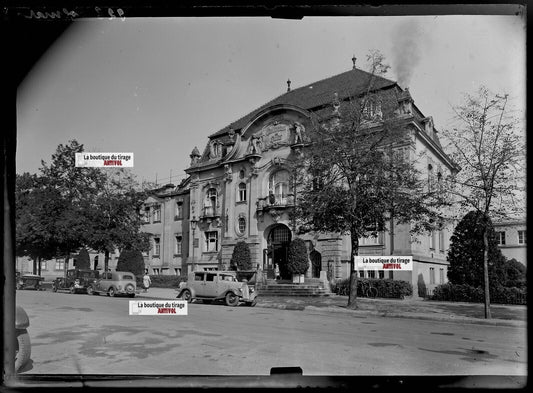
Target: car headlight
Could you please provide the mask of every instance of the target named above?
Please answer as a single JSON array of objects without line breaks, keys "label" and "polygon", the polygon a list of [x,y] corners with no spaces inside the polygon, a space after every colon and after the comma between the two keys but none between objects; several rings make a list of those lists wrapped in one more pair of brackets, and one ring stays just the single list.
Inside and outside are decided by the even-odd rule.
[{"label": "car headlight", "polygon": [[251,292],[252,294],[255,290],[255,288],[253,287],[249,287],[250,294]]}]

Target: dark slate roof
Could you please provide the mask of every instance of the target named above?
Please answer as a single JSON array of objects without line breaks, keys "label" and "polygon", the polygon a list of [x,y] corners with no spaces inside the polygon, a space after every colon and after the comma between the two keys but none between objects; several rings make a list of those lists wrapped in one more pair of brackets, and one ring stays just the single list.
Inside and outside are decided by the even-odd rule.
[{"label": "dark slate roof", "polygon": [[304,86],[285,93],[270,101],[243,117],[211,135],[210,138],[216,137],[225,133],[232,129],[236,131],[242,128],[260,112],[265,109],[271,106],[285,104],[291,104],[307,110],[313,110],[331,104],[334,98],[334,93],[337,93],[339,100],[360,95],[369,85],[369,81],[371,77],[376,78],[371,89],[376,90],[395,85],[396,82],[378,76],[374,76],[367,72],[356,68],[348,71]]}]

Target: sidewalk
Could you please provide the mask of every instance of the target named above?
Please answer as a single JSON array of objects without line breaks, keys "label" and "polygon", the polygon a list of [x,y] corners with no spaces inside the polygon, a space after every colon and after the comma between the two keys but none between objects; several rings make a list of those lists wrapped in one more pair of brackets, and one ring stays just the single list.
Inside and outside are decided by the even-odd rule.
[{"label": "sidewalk", "polygon": [[[358,306],[357,310],[347,309],[347,296],[309,297],[275,297],[259,295],[256,307],[275,308],[289,310],[311,310],[332,312],[351,313],[362,315],[366,315],[433,320],[452,322],[486,324],[504,326],[527,326],[527,306],[517,305],[504,305],[494,304],[490,307],[492,319],[484,319],[484,304],[474,303],[461,303],[428,301],[421,299],[378,299],[358,298],[357,302]],[[176,299],[177,293],[173,288],[150,288],[147,293],[139,292],[136,298],[143,299]]]}]

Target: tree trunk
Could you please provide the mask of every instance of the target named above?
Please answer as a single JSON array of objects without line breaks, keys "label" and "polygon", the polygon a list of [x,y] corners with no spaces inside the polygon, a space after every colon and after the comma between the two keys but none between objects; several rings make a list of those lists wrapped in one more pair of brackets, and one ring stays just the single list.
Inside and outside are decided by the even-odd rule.
[{"label": "tree trunk", "polygon": [[353,309],[357,309],[357,286],[358,282],[357,273],[355,270],[355,258],[358,254],[358,249],[359,243],[357,235],[355,231],[351,231],[351,249],[350,272],[350,281],[348,301],[347,308]]},{"label": "tree trunk", "polygon": [[67,276],[68,265],[69,261],[70,253],[71,252],[67,253],[65,257],[64,270],[64,277],[66,280]]},{"label": "tree trunk", "polygon": [[38,257],[34,257],[32,263],[33,261],[32,272],[34,274],[38,273],[37,272],[37,263]]},{"label": "tree trunk", "polygon": [[108,271],[109,257],[109,251],[107,250],[105,251],[104,264],[104,272],[106,272]]},{"label": "tree trunk", "polygon": [[41,273],[41,261],[42,259],[40,255],[37,260],[37,273],[40,277]]},{"label": "tree trunk", "polygon": [[485,319],[491,319],[490,302],[489,280],[488,267],[488,233],[486,225],[484,225],[483,235],[484,249],[483,259],[484,277],[484,298],[485,308],[484,306],[485,314]]}]

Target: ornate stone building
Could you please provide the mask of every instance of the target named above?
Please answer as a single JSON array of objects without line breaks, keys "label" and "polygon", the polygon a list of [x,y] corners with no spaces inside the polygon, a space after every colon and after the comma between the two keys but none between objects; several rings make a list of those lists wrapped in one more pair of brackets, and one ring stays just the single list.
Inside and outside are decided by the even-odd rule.
[{"label": "ornate stone building", "polygon": [[[211,135],[202,153],[195,147],[191,154],[191,163],[186,172],[190,177],[190,217],[196,233],[188,239],[190,251],[187,270],[227,268],[236,242],[243,240],[250,245],[253,265],[265,271],[272,278],[275,263],[285,263],[288,243],[295,237],[295,229],[289,215],[297,188],[292,187],[287,162],[288,158],[300,154],[307,140],[306,132],[312,125],[313,119],[323,122],[335,121],[351,99],[364,93],[371,75],[355,67],[351,70],[294,90],[288,88],[287,92]],[[409,225],[396,225],[392,231],[385,231],[375,238],[361,239],[360,255],[412,255],[414,260],[413,272],[360,271],[360,276],[402,279],[411,282],[415,287],[430,288],[447,281],[446,251],[453,228],[453,222],[436,232],[414,238],[409,233]],[[420,170],[427,177],[428,187],[435,187],[446,174],[456,169],[442,148],[432,118],[421,114],[409,92],[386,78],[374,77],[373,94],[384,95],[395,100],[397,113],[406,126],[410,141],[404,148],[404,154],[416,161]],[[311,267],[306,275],[316,277],[326,270],[332,277],[343,278],[349,276],[349,238],[335,234],[309,234],[304,237],[309,247]],[[379,126],[381,111],[379,104],[374,104],[368,111],[372,126]]]},{"label": "ornate stone building", "polygon": [[[413,160],[427,181],[427,187],[438,187],[442,178],[456,168],[442,148],[432,118],[420,113],[407,89],[402,89],[396,82],[369,74],[355,67],[351,70],[294,90],[289,87],[285,93],[209,136],[202,153],[196,146],[192,149],[190,167],[185,170],[189,177],[179,187],[169,185],[155,191],[147,204],[145,231],[152,234],[153,248],[144,258],[153,274],[184,274],[193,270],[227,269],[236,243],[244,240],[250,247],[253,266],[264,271],[268,277],[274,277],[274,265],[286,263],[288,243],[297,235],[289,212],[293,208],[298,185],[291,184],[288,159],[300,155],[308,140],[307,131],[318,122],[335,122],[353,98],[366,94],[370,78],[374,78],[372,94],[394,102],[394,110],[405,126],[409,142],[401,148],[403,154]],[[413,284],[415,295],[447,281],[446,253],[455,223],[449,221],[438,231],[414,237],[409,233],[410,225],[395,225],[372,238],[360,239],[359,255],[409,255],[413,257],[413,271],[360,271],[359,276],[407,280]],[[331,234],[309,234],[302,236],[308,245],[310,267],[306,277],[319,277],[344,278],[349,276],[350,256],[349,236]],[[365,110],[370,128],[380,126],[382,112],[379,100],[372,100]]]}]

